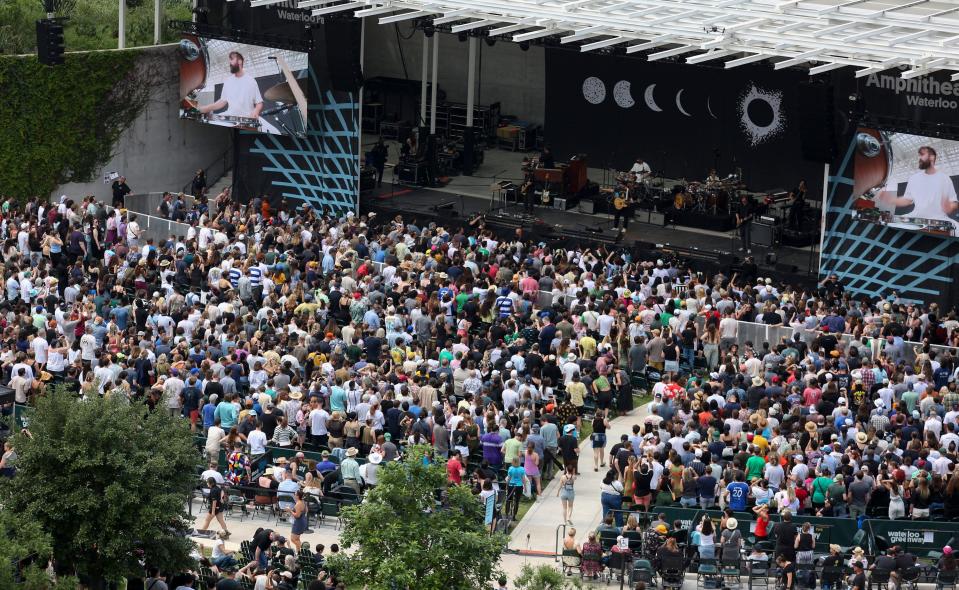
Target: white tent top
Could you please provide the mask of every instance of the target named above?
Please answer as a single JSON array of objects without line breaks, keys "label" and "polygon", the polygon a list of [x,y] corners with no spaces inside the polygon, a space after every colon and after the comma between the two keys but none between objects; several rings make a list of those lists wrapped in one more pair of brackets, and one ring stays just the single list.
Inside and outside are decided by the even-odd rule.
[{"label": "white tent top", "polygon": [[[434,23],[451,25],[453,34],[483,28],[492,36],[509,35],[516,43],[557,35],[563,44],[578,43],[583,52],[623,46],[627,53],[655,50],[647,56],[651,60],[683,55],[689,64],[724,59],[726,69],[768,59],[779,69],[806,64],[813,75],[845,66],[856,66],[858,77],[899,67],[903,78],[912,78],[941,70],[959,71],[959,0],[424,0],[422,0],[298,0],[298,8],[312,8],[315,16],[354,10],[357,17],[377,17],[380,25],[411,19],[432,18]],[[285,0],[252,0],[253,7],[275,4]],[[951,80],[959,81],[959,72]]]}]

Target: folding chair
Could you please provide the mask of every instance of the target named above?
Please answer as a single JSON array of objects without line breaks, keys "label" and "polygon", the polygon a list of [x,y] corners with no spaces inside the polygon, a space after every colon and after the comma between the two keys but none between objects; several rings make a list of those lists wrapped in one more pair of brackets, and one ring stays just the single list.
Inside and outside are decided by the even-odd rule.
[{"label": "folding chair", "polygon": [[770,571],[769,562],[765,560],[751,560],[747,562],[748,564],[748,589],[760,588],[769,589],[769,575]]},{"label": "folding chair", "polygon": [[700,559],[697,571],[697,588],[704,590],[716,590],[722,587],[723,582],[721,573],[716,559]]},{"label": "folding chair", "polygon": [[654,585],[656,573],[650,561],[646,559],[635,559],[633,565],[632,582],[642,582],[649,586]]},{"label": "folding chair", "polygon": [[720,566],[720,573],[722,577],[724,588],[741,588],[741,566],[740,555],[736,554],[728,557],[724,555]]},{"label": "folding chair", "polygon": [[561,564],[564,575],[572,575],[574,571],[578,572],[582,562],[582,559],[578,551],[574,550],[564,549],[561,555]]},{"label": "folding chair", "polygon": [[890,570],[883,570],[877,569],[871,571],[868,581],[870,590],[891,590],[890,575]]},{"label": "folding chair", "polygon": [[947,571],[937,570],[937,576],[935,582],[935,590],[956,590],[957,586],[957,570]]},{"label": "folding chair", "polygon": [[659,566],[659,575],[661,586],[663,590],[681,590],[683,586],[685,578],[685,559],[681,556],[664,556]]}]

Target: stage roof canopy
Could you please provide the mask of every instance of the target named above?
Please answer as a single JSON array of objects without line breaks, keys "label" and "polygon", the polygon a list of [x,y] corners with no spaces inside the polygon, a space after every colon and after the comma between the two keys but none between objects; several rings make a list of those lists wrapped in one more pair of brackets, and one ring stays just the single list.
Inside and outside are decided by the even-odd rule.
[{"label": "stage roof canopy", "polygon": [[[805,65],[813,75],[845,66],[856,66],[858,77],[897,68],[906,79],[942,70],[959,71],[959,0],[414,0],[299,0],[298,6],[325,15],[352,10],[357,17],[372,16],[382,25],[412,19],[432,19],[435,24],[451,25],[452,32],[487,32],[492,36],[507,35],[516,43],[557,36],[562,44],[573,44],[585,52],[624,48],[627,53],[645,52],[651,61],[677,56],[692,64],[722,60],[727,68],[770,59],[777,69]],[[280,0],[253,0],[253,5],[274,4]],[[959,80],[958,72],[951,79]]]}]

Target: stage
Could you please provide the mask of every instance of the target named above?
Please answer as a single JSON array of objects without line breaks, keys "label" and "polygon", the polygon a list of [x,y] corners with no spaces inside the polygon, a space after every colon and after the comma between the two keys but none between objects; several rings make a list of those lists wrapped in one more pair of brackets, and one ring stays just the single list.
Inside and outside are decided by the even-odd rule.
[{"label": "stage", "polygon": [[[384,182],[382,187],[364,194],[361,200],[361,211],[374,210],[381,214],[403,214],[406,219],[436,220],[441,223],[447,219],[451,225],[461,224],[478,215],[484,215],[487,224],[503,228],[520,227],[545,241],[553,242],[563,239],[585,240],[631,247],[639,243],[646,247],[675,252],[680,256],[728,266],[736,256],[740,261],[746,254],[739,251],[739,240],[735,230],[722,232],[671,225],[662,225],[631,220],[625,236],[612,228],[613,216],[608,213],[588,213],[577,207],[567,210],[536,207],[532,217],[523,215],[523,206],[508,202],[505,207],[489,193],[484,197],[454,191],[449,188],[437,189],[404,186]],[[752,254],[758,266],[783,273],[803,275],[814,274],[818,261],[818,252],[805,248],[782,246],[771,248],[753,245]],[[775,261],[767,263],[767,254],[775,254]]]}]

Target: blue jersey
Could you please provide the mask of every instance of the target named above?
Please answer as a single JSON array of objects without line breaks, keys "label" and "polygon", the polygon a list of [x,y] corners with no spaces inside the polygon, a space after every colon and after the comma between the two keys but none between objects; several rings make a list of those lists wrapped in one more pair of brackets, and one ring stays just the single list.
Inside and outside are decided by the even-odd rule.
[{"label": "blue jersey", "polygon": [[743,482],[735,482],[728,484],[727,489],[729,492],[729,507],[735,511],[746,511],[747,499],[749,491],[749,486]]},{"label": "blue jersey", "polygon": [[498,311],[499,317],[507,317],[512,314],[514,305],[513,300],[509,297],[504,295],[497,298],[495,302],[495,306]]}]

